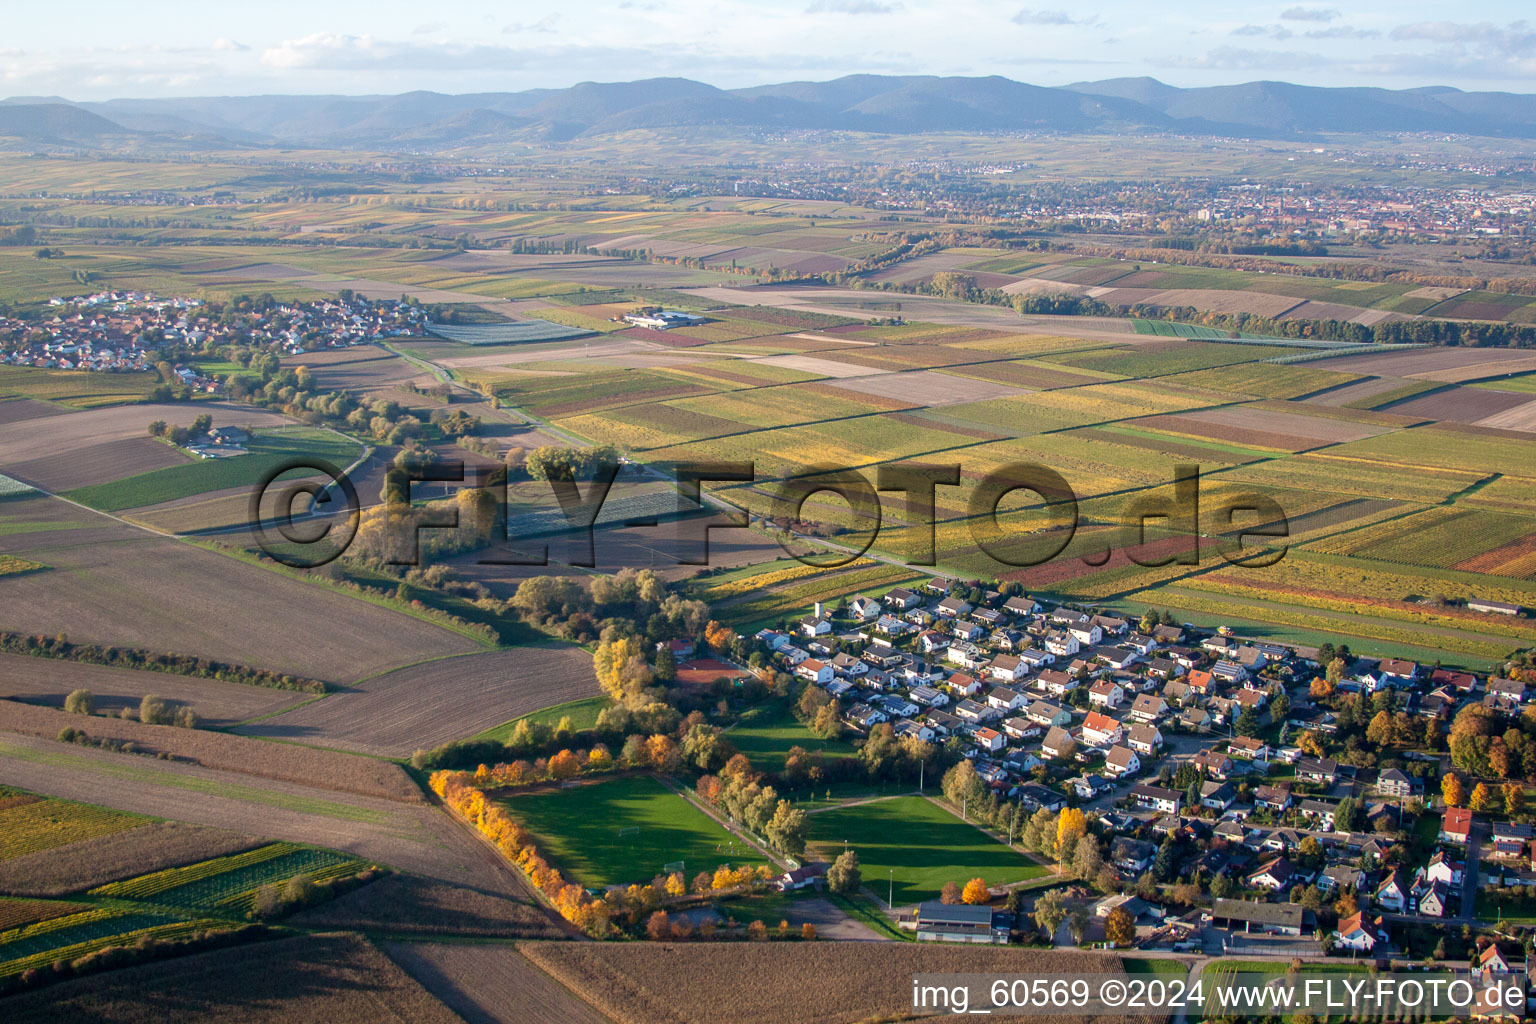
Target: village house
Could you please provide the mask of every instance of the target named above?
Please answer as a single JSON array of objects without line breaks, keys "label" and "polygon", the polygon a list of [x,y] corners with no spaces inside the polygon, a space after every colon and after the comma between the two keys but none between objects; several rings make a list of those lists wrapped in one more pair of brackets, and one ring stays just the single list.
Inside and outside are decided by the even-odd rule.
[{"label": "village house", "polygon": [[1119,743],[1124,738],[1125,728],[1121,723],[1110,717],[1098,712],[1088,712],[1081,730],[1083,741],[1091,746],[1101,747]]},{"label": "village house", "polygon": [[1104,772],[1115,777],[1123,777],[1137,773],[1141,768],[1141,762],[1136,752],[1127,747],[1117,745],[1111,749],[1106,759]]},{"label": "village house", "polygon": [[1144,756],[1153,756],[1158,752],[1164,742],[1162,732],[1154,725],[1137,724],[1131,726],[1127,735],[1127,744],[1138,753]]},{"label": "village house", "polygon": [[1440,841],[1464,845],[1468,844],[1473,819],[1472,810],[1465,808],[1449,808],[1444,812],[1439,837]]},{"label": "village house", "polygon": [[1150,694],[1144,694],[1137,697],[1132,704],[1130,713],[1131,717],[1142,723],[1154,723],[1166,714],[1168,709],[1167,704],[1161,697]]},{"label": "village house", "polygon": [[1089,688],[1089,700],[1093,706],[1111,709],[1119,707],[1125,699],[1125,694],[1119,684],[1112,681],[1100,681]]},{"label": "village house", "polygon": [[1060,726],[1052,726],[1048,730],[1042,743],[1041,752],[1048,758],[1063,758],[1071,756],[1076,747],[1076,743],[1072,739],[1068,730]]}]

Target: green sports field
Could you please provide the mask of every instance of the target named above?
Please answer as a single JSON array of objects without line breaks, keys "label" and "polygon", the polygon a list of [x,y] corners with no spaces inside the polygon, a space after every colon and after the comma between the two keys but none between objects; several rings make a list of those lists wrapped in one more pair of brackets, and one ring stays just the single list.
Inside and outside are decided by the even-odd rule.
[{"label": "green sports field", "polygon": [[990,886],[1041,877],[1050,870],[1025,858],[930,800],[915,795],[849,806],[810,815],[810,840],[817,852],[829,859],[842,852],[845,844],[858,852],[865,884],[883,899],[894,876],[894,901],[897,907],[936,897],[946,881],[962,884],[974,877],[983,877]]},{"label": "green sports field", "polygon": [[687,877],[729,862],[732,866],[764,864],[764,859],[691,804],[649,776],[632,776],[572,787],[513,796],[501,801],[511,815],[534,834],[536,844],[546,858],[572,879],[588,887],[647,882],[672,862],[684,860]]}]

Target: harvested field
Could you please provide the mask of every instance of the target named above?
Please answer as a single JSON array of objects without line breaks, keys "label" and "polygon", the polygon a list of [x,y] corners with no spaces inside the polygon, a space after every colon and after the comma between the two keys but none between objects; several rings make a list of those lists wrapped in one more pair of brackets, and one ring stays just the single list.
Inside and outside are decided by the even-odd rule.
[{"label": "harvested field", "polygon": [[0,426],[45,417],[64,415],[68,410],[44,402],[31,399],[20,398],[16,399],[0,399]]},{"label": "harvested field", "polygon": [[266,838],[321,846],[429,878],[523,898],[528,893],[518,874],[499,856],[437,808],[426,804],[410,805],[244,775],[73,746],[12,734],[0,734],[0,772],[10,781],[31,790],[133,812],[248,833]]},{"label": "harvested field", "polygon": [[305,910],[287,920],[300,927],[385,932],[392,935],[415,934],[493,937],[507,939],[565,939],[571,933],[538,906],[462,887],[409,876],[391,875],[315,908]]},{"label": "harvested field", "polygon": [[1141,298],[1122,293],[1142,293],[1141,289],[1114,288],[1101,299],[1112,304],[1135,303],[1167,307],[1187,306],[1222,313],[1248,313],[1271,318],[1278,317],[1297,306],[1300,300],[1294,297],[1246,290],[1210,289],[1171,289],[1155,291]]},{"label": "harvested field", "polygon": [[503,945],[452,943],[387,943],[381,947],[396,963],[469,1024],[613,1024],[610,1019],[523,956],[516,947]]},{"label": "harvested field", "polygon": [[[1523,404],[1512,407],[1476,421],[1477,426],[1536,433],[1536,398]],[[1493,392],[1499,395],[1510,394],[1507,392]]]},{"label": "harvested field", "polygon": [[788,367],[826,377],[841,378],[867,376],[879,373],[878,369],[872,367],[857,365],[809,356],[791,355],[779,355],[762,358],[754,361],[769,365]]},{"label": "harvested field", "polygon": [[354,935],[319,935],[268,941],[244,947],[234,956],[228,951],[216,951],[67,981],[0,1001],[0,1006],[10,1024],[51,1024],[62,1019],[108,1024],[164,1024],[168,1021],[218,1021],[222,1024],[334,1024],[338,1022],[395,1020],[423,1024],[461,1024],[459,1018],[368,942]]},{"label": "harvested field", "polygon": [[110,737],[133,742],[149,752],[162,753],[207,767],[402,802],[419,803],[423,799],[419,789],[396,764],[331,751],[267,743],[242,736],[96,716],[81,716],[12,701],[0,701],[0,729],[45,738],[56,737],[65,726],[81,729],[93,738]]},{"label": "harvested field", "polygon": [[391,757],[407,756],[414,750],[473,735],[490,727],[552,705],[599,694],[590,655],[579,647],[552,643],[431,661],[375,676],[312,704],[240,729],[246,735],[285,739]]},{"label": "harvested field", "polygon": [[[1036,976],[1078,973],[1122,974],[1124,969],[1117,956],[1080,952],[1049,952],[1002,947],[964,948],[942,944],[820,943],[753,943],[663,944],[525,943],[518,949],[570,989],[587,995],[600,1009],[622,1024],[841,1024],[874,1019],[904,1019],[912,1014],[911,976],[921,973],[1022,974]],[[1084,1017],[1028,1017],[1033,1021],[1088,1020]],[[1146,1019],[1117,1015],[1098,1019],[1120,1021]]]},{"label": "harvested field", "polygon": [[424,658],[466,652],[480,648],[474,640],[421,620],[186,543],[153,536],[51,498],[30,501],[27,512],[45,519],[100,528],[84,531],[27,533],[0,537],[0,550],[48,565],[56,571],[7,578],[7,599],[0,613],[0,628],[45,635],[65,633],[73,640],[192,654],[319,679],[348,681]]},{"label": "harvested field", "polygon": [[1382,410],[1395,414],[1438,420],[1449,420],[1467,423],[1482,423],[1498,414],[1515,411],[1536,401],[1531,395],[1517,392],[1504,392],[1487,389],[1453,386],[1384,406]]},{"label": "harvested field", "polygon": [[[47,488],[55,490],[84,485],[69,470],[76,460],[91,458],[91,452],[109,442],[126,439],[140,440],[176,456],[175,450],[147,438],[147,425],[154,420],[187,422],[200,413],[212,416],[214,426],[259,427],[291,423],[285,417],[273,412],[221,402],[199,402],[195,407],[182,404],[140,404],[100,409],[0,424],[0,468],[25,480],[27,476],[10,471],[9,467],[27,465],[36,470],[52,465]],[[125,467],[118,477],[168,464],[162,461],[153,465]],[[143,446],[135,447],[141,459],[154,462]],[[188,461],[185,456],[177,456],[176,462]]]},{"label": "harvested field", "polygon": [[1449,382],[1474,379],[1510,371],[1527,363],[1536,366],[1536,356],[1525,350],[1493,348],[1431,347],[1397,352],[1340,357],[1317,364],[1331,370],[1372,374],[1437,379]]},{"label": "harvested field", "polygon": [[1317,392],[1303,399],[1308,403],[1333,407],[1340,407],[1357,404],[1374,396],[1384,395],[1403,386],[1407,382],[1405,378],[1389,376],[1367,378]]},{"label": "harvested field", "polygon": [[1026,393],[1026,389],[1014,387],[1004,384],[931,371],[902,372],[835,381],[828,386],[929,406],[940,406],[1007,397]]},{"label": "harvested field", "polygon": [[1362,322],[1362,318],[1368,318],[1373,322],[1383,319],[1381,310],[1367,310],[1362,307],[1340,303],[1311,300],[1292,306],[1281,319],[1333,320]]},{"label": "harvested field", "polygon": [[165,820],[81,841],[0,862],[0,892],[24,896],[63,896],[147,873],[241,852],[263,844],[264,840],[222,829]]},{"label": "harvested field", "polygon": [[22,655],[0,654],[0,699],[61,708],[66,695],[79,687],[92,692],[97,712],[115,716],[122,707],[137,708],[143,696],[151,693],[193,708],[206,726],[224,727],[311,699],[311,694],[147,671],[140,671]]},{"label": "harvested field", "polygon": [[52,453],[36,458],[7,465],[8,472],[39,487],[50,490],[65,490],[106,483],[141,473],[192,463],[191,457],[169,444],[145,436],[111,440],[92,447],[76,449],[64,458]]},{"label": "harvested field", "polygon": [[1381,434],[1385,429],[1341,420],[1310,417],[1281,411],[1248,407],[1237,407],[1150,417],[1129,421],[1129,425],[1165,430],[1239,444],[1298,451],[1325,445],[1359,440]]}]

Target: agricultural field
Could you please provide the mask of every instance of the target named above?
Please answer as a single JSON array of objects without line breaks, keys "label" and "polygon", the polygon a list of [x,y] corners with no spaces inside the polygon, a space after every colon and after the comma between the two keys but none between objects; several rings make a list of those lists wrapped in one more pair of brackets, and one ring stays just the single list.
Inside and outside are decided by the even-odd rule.
[{"label": "agricultural field", "polygon": [[[418,618],[195,545],[158,537],[49,497],[26,497],[0,503],[0,521],[16,524],[67,523],[79,529],[49,529],[0,535],[0,551],[50,566],[52,571],[6,577],[7,599],[0,611],[0,628],[45,635],[67,634],[72,640],[192,654],[313,678],[347,682],[419,660],[482,649],[480,642]],[[284,636],[285,644],[274,646],[268,637]]]},{"label": "agricultural field", "polygon": [[1051,870],[1014,851],[940,805],[921,796],[912,795],[862,803],[813,813],[810,817],[809,845],[828,861],[847,847],[857,851],[866,885],[880,896],[893,880],[896,906],[904,906],[935,897],[946,882],[964,883],[974,877],[982,877],[992,886],[1041,877]]},{"label": "agricultural field", "polygon": [[252,488],[278,466],[295,459],[324,459],[342,469],[354,461],[364,448],[358,443],[328,431],[304,428],[289,428],[282,430],[269,430],[255,436],[246,446],[251,454],[237,457],[199,460],[122,478],[111,482],[65,492],[65,497],[104,511],[117,511],[162,503],[228,488]]},{"label": "agricultural field", "polygon": [[649,776],[633,776],[527,793],[513,793],[499,799],[510,815],[530,830],[540,851],[571,878],[588,887],[648,881],[670,862],[685,861],[687,876],[728,863],[736,867],[765,863],[761,856],[732,837],[727,830],[676,793]]},{"label": "agricultural field", "polygon": [[262,842],[254,837],[215,828],[170,821],[154,821],[121,831],[107,833],[0,861],[0,893],[20,896],[53,897],[69,895],[140,874],[242,852]]},{"label": "agricultural field", "polygon": [[[912,1012],[911,976],[926,973],[966,973],[1035,976],[1081,973],[1123,974],[1120,958],[1109,954],[931,943],[815,943],[681,944],[637,943],[603,946],[587,943],[530,943],[519,946],[524,955],[574,992],[582,993],[613,1020],[631,1024],[660,1024],[681,1019],[702,1024],[780,1024],[786,1020],[849,1024],[867,1020],[898,1019]],[[1110,1018],[1036,1016],[1000,1018],[1058,1024],[1067,1020],[1115,1020],[1143,1024],[1152,1018],[1118,1014]],[[796,979],[788,990],[784,978]]]},{"label": "agricultural field", "polygon": [[588,652],[572,645],[548,642],[496,651],[429,660],[364,679],[342,692],[239,728],[244,735],[291,741],[385,757],[405,757],[415,750],[474,735],[551,705],[596,697],[599,691]]},{"label": "agricultural field", "polygon": [[0,787],[0,863],[99,837],[137,828],[148,823],[146,818],[64,800],[41,797],[8,787]]},{"label": "agricultural field", "polygon": [[432,1024],[458,1024],[462,1020],[367,941],[352,934],[290,937],[243,948],[238,956],[218,951],[71,980],[41,991],[8,997],[4,1005],[8,1020],[20,1024],[51,1024],[62,1016],[108,1024],[148,1024],[168,1020],[215,1019],[233,1024],[276,1024],[283,1021],[343,1021],[387,1018]]}]

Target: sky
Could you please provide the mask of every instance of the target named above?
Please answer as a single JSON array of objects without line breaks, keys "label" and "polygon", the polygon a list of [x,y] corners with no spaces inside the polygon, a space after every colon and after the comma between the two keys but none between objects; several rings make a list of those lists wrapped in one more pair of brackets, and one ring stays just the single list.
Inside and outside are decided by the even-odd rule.
[{"label": "sky", "polygon": [[187,3],[183,0],[80,0],[58,4],[3,0],[5,31],[0,36],[0,96],[62,96],[69,99],[298,93],[374,94],[426,90],[454,93],[499,91],[667,76],[688,77],[726,88],[861,73],[1002,76],[1043,86],[1145,74],[1184,87],[1268,79],[1320,85],[1371,85],[1398,89],[1434,85],[1536,93],[1536,18],[1527,2],[1302,2],[1075,2],[1030,0],[1032,5],[966,0],[567,0],[559,4],[329,0],[268,0],[259,4]]}]

